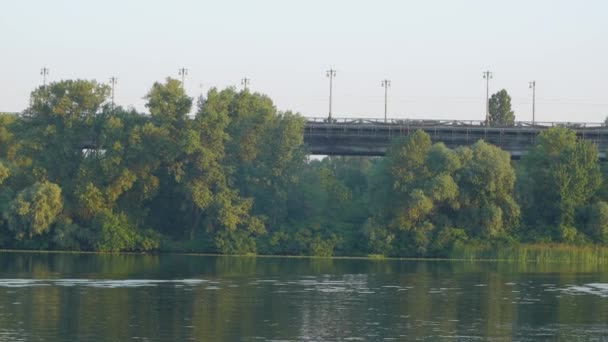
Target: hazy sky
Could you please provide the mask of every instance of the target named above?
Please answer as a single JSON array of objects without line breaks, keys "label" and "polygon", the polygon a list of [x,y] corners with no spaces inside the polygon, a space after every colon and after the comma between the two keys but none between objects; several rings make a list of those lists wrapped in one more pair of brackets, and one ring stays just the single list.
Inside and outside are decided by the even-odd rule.
[{"label": "hazy sky", "polygon": [[71,78],[95,79],[106,83],[111,76],[118,77],[116,99],[119,104],[144,109],[142,98],[153,83],[168,76],[177,77],[179,67],[189,68],[185,89],[194,97],[212,87],[239,86],[242,77],[251,78],[251,89],[269,95],[280,110],[295,110],[307,116],[326,116],[328,111],[328,81],[324,71],[331,68],[338,70],[334,85],[334,116],[339,117],[382,117],[384,96],[380,81],[386,77],[393,82],[389,92],[389,116],[407,118],[483,119],[485,111],[485,84],[481,71],[488,69],[495,73],[490,85],[491,93],[504,88],[511,94],[517,120],[530,120],[532,96],[527,82],[537,80],[537,121],[603,121],[608,114],[608,0],[512,0],[508,1],[472,0],[366,1],[344,0],[244,0],[240,1],[150,0],[0,0],[0,111],[20,111],[27,106],[30,91],[42,83],[40,68],[46,65],[50,70],[49,81]]}]

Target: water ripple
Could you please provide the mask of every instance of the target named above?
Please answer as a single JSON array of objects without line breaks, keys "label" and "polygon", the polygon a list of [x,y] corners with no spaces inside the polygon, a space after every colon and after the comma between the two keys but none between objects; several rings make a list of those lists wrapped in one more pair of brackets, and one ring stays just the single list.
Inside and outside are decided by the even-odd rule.
[{"label": "water ripple", "polygon": [[166,284],[178,286],[185,286],[183,285],[194,286],[199,285],[208,281],[201,279],[160,280],[154,279],[122,279],[118,280],[108,279],[0,279],[0,287],[13,288],[35,287],[42,286],[56,286],[71,287],[75,286],[103,288],[121,288],[148,287]]},{"label": "water ripple", "polygon": [[599,296],[604,298],[608,297],[608,283],[588,283],[590,284],[578,285],[570,285],[565,288],[561,289],[561,291],[567,294],[574,295],[580,295],[587,294]]}]

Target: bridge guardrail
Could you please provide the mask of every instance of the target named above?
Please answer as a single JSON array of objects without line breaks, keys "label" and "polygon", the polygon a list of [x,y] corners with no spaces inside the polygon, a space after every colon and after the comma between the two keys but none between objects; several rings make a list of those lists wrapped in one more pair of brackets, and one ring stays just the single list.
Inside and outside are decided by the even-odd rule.
[{"label": "bridge guardrail", "polygon": [[330,122],[321,118],[315,118],[307,121],[304,133],[305,141],[327,154],[335,149],[337,154],[342,153],[352,153],[360,155],[367,153],[378,155],[387,148],[388,142],[396,138],[406,136],[417,130],[422,130],[429,134],[433,142],[442,142],[451,147],[474,144],[478,140],[486,141],[512,153],[525,150],[536,143],[539,133],[551,127],[566,127],[574,130],[579,137],[597,144],[601,151],[608,149],[608,127],[602,123],[582,123],[544,122],[532,124],[528,122],[517,122],[512,126],[486,126],[484,121],[424,120],[392,120],[386,123],[382,120],[376,119],[337,119]]},{"label": "bridge guardrail", "polygon": [[387,119],[387,120],[375,118],[333,118],[330,123],[327,117],[305,117],[306,123],[321,124],[333,124],[337,125],[352,124],[372,124],[384,126],[389,125],[424,126],[439,126],[462,127],[480,127],[503,128],[548,128],[552,127],[581,128],[604,128],[608,129],[608,126],[604,123],[563,122],[543,122],[517,121],[512,125],[492,125],[488,126],[484,120],[448,120],[438,119],[434,120],[424,119]]}]

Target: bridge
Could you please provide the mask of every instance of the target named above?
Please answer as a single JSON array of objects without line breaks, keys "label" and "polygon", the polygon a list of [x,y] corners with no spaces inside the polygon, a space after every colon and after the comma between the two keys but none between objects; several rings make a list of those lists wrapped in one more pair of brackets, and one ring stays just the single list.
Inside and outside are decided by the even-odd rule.
[{"label": "bridge", "polygon": [[[326,118],[305,118],[304,141],[312,155],[373,156],[384,156],[393,139],[404,137],[417,130],[421,130],[429,134],[433,142],[442,142],[447,146],[451,148],[471,145],[480,140],[493,144],[510,153],[513,159],[519,159],[535,143],[538,136],[542,131],[552,127],[564,127],[574,130],[579,138],[590,140],[598,146],[600,159],[608,160],[606,153],[608,149],[608,126],[604,123],[544,122],[517,122],[509,126],[488,126],[485,121],[473,120],[436,120],[414,119],[388,119],[340,118],[334,118],[330,121]],[[4,113],[6,114],[23,115],[23,113]]]},{"label": "bridge", "polygon": [[536,141],[538,135],[543,131],[551,127],[566,127],[575,131],[578,137],[592,141],[598,146],[601,160],[606,158],[605,152],[608,148],[608,126],[602,123],[587,123],[543,122],[516,122],[510,126],[489,126],[483,121],[390,119],[386,121],[379,119],[352,119],[334,118],[331,122],[326,118],[307,118],[304,133],[304,141],[313,155],[383,156],[393,139],[406,136],[417,130],[421,130],[429,134],[433,142],[442,142],[450,148],[472,145],[480,139],[497,146],[510,153],[513,159],[519,159]]}]

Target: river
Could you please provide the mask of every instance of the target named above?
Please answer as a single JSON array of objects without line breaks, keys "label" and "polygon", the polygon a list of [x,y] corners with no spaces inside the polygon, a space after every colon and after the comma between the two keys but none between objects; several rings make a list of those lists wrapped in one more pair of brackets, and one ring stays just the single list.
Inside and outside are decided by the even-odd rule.
[{"label": "river", "polygon": [[127,255],[28,253],[0,253],[0,341],[362,341],[602,341],[608,339],[608,270],[601,265],[577,265],[553,263],[520,263],[477,261],[371,260],[348,259],[229,257],[174,255]]}]

